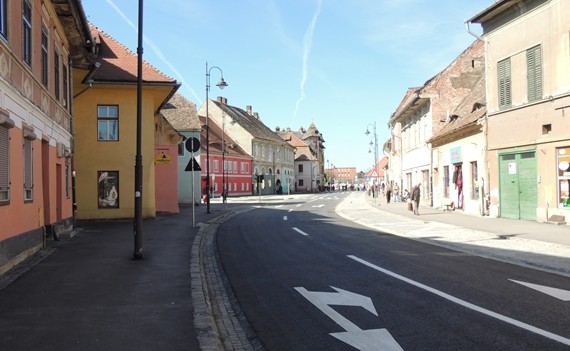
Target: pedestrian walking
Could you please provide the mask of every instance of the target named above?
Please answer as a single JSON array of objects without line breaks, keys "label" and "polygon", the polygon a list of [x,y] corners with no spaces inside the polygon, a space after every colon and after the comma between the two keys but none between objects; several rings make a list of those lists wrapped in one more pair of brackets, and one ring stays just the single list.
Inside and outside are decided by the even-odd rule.
[{"label": "pedestrian walking", "polygon": [[399,202],[401,201],[400,194],[400,189],[397,183],[398,182],[395,182],[392,189],[393,191],[392,195],[394,199],[394,202]]},{"label": "pedestrian walking", "polygon": [[413,206],[413,212],[415,215],[419,215],[419,205],[421,193],[421,183],[420,183],[414,187],[411,194],[411,198]]}]

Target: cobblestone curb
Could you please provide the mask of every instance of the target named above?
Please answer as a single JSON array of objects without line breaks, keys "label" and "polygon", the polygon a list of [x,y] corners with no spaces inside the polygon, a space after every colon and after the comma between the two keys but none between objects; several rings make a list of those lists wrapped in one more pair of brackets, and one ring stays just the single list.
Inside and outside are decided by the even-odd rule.
[{"label": "cobblestone curb", "polygon": [[222,268],[215,242],[216,233],[220,224],[234,216],[237,212],[228,212],[211,220],[207,224],[199,223],[200,228],[193,242],[190,267],[192,299],[194,307],[194,322],[201,351],[263,351],[262,346],[248,323],[237,302]]}]

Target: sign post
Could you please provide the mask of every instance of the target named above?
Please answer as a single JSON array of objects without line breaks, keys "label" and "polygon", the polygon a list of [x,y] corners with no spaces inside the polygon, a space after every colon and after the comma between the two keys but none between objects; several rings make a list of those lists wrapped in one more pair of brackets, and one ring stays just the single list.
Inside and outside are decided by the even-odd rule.
[{"label": "sign post", "polygon": [[191,191],[192,197],[192,227],[195,228],[195,171],[200,171],[201,169],[197,163],[194,157],[194,152],[198,151],[200,147],[200,143],[198,139],[194,137],[186,139],[185,146],[186,149],[191,152],[191,157],[189,162],[185,170],[186,171],[192,171],[192,193]]}]

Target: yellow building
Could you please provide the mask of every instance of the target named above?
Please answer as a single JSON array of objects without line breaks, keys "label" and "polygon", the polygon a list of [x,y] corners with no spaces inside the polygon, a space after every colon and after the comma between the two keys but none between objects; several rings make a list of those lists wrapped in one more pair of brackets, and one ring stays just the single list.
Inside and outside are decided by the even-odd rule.
[{"label": "yellow building", "polygon": [[[137,56],[98,28],[91,26],[95,49],[91,70],[74,70],[74,106],[75,122],[74,157],[76,212],[76,219],[130,218],[134,217],[135,189],[135,163],[137,135]],[[155,150],[154,117],[180,86],[176,81],[160,72],[145,62],[143,66],[142,113],[142,168],[143,172],[142,189],[142,216],[147,218],[156,216],[155,183]]]}]

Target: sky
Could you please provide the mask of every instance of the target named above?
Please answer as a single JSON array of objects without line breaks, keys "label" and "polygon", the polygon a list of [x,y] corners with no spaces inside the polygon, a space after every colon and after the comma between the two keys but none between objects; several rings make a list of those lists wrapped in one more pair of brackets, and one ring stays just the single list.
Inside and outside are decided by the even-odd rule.
[{"label": "sky", "polygon": [[[368,171],[374,166],[374,130],[378,141],[378,160],[383,156],[382,147],[391,135],[387,124],[409,87],[419,87],[444,69],[476,39],[465,28],[465,21],[491,5],[493,0],[198,0],[145,0],[143,4],[143,59],[165,74],[182,84],[178,92],[200,107],[206,98],[206,62],[210,68],[210,99],[226,96],[229,105],[245,109],[249,104],[271,130],[276,128],[298,130],[314,123],[325,141],[325,167],[356,167],[358,171]],[[82,0],[83,7],[88,20],[133,52],[137,53],[138,37],[138,0]],[[228,85],[223,91],[215,87],[222,74]],[[470,27],[477,34],[482,33],[479,24]]]}]

